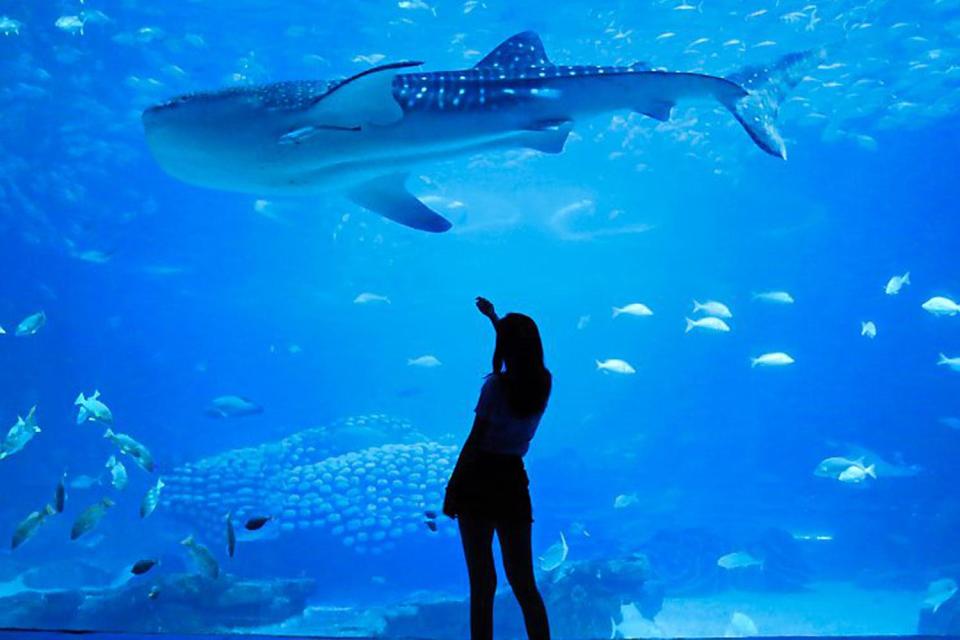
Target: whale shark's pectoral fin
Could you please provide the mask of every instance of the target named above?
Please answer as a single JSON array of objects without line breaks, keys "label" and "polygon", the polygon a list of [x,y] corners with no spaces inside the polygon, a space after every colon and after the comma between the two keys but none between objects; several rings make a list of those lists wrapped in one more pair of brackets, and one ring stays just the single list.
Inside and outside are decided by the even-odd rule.
[{"label": "whale shark's pectoral fin", "polygon": [[384,126],[397,122],[403,117],[403,111],[393,95],[392,85],[398,69],[421,65],[421,62],[400,62],[372,68],[351,77],[339,83],[315,101],[308,111],[310,120],[315,127],[329,129],[352,129],[369,124]]},{"label": "whale shark's pectoral fin", "polygon": [[636,111],[661,122],[665,122],[669,120],[673,109],[675,105],[674,101],[659,100],[655,100],[640,106],[636,107]]},{"label": "whale shark's pectoral fin", "polygon": [[562,152],[565,143],[568,138],[573,126],[573,122],[569,120],[557,120],[555,121],[543,121],[536,123],[527,130],[520,133],[515,141],[518,145],[547,153],[554,154]]},{"label": "whale shark's pectoral fin", "polygon": [[394,173],[375,178],[357,186],[347,192],[349,199],[360,206],[403,225],[419,230],[431,232],[445,232],[453,225],[446,219],[429,208],[407,190],[404,184],[408,174],[404,173]]}]

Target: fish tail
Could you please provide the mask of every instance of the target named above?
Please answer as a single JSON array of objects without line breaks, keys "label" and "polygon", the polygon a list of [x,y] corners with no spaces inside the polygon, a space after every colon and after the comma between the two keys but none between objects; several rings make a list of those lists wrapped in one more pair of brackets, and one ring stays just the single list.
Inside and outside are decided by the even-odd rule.
[{"label": "fish tail", "polygon": [[689,318],[685,318],[686,322],[686,324],[685,333],[689,333],[696,326],[694,321],[693,320]]},{"label": "fish tail", "polygon": [[758,358],[750,358],[751,364],[751,368],[755,368],[759,363],[760,359]]},{"label": "fish tail", "polygon": [[941,352],[942,353],[939,353],[938,365],[944,365],[949,363],[949,360],[945,354]]},{"label": "fish tail", "polygon": [[612,311],[612,317],[615,318],[622,313],[622,309],[613,306]]},{"label": "fish tail", "polygon": [[910,279],[910,272],[908,271],[902,276],[901,281],[904,284],[911,284]]},{"label": "fish tail", "polygon": [[769,154],[787,160],[786,145],[776,126],[776,121],[781,101],[791,89],[797,85],[803,76],[804,63],[823,57],[823,52],[804,51],[784,55],[769,65],[748,67],[726,78],[734,86],[716,91],[716,97],[734,116],[758,147]]},{"label": "fish tail", "polygon": [[867,467],[864,470],[866,474],[874,479],[877,479],[875,464],[872,464]]},{"label": "fish tail", "polygon": [[610,619],[611,627],[611,634],[610,636],[611,640],[612,640],[616,637],[618,629],[618,627],[613,617],[611,615]]}]

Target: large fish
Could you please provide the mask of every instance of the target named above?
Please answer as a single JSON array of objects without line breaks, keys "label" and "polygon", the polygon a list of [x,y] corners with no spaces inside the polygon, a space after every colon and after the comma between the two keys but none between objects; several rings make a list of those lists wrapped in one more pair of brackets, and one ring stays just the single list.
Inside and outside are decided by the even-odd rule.
[{"label": "large fish", "polygon": [[[300,81],[185,95],[147,109],[142,115],[147,141],[159,164],[172,175],[194,185],[262,195],[289,195],[338,190],[360,206],[415,229],[441,233],[452,225],[407,191],[404,183],[411,168],[426,162],[492,149],[527,148],[559,154],[575,122],[595,114],[628,108],[662,121],[668,119],[676,102],[691,99],[709,99],[725,106],[762,150],[785,159],[785,146],[773,122],[777,104],[758,100],[745,88],[758,80],[756,69],[729,79],[700,74],[653,71],[640,64],[627,67],[557,65],[549,60],[538,35],[529,31],[512,36],[470,69],[427,73],[409,71],[420,62],[401,62],[375,67],[338,82]],[[793,54],[765,72],[791,66],[801,57]]]}]

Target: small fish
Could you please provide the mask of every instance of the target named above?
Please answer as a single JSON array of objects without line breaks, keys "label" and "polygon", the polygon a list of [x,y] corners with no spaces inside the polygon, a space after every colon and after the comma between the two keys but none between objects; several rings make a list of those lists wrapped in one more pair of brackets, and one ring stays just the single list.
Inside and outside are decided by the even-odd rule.
[{"label": "small fish", "polygon": [[103,437],[110,440],[120,448],[121,453],[128,455],[143,469],[148,472],[153,472],[155,467],[152,455],[148,449],[130,436],[126,434],[118,433],[113,432],[111,428],[107,428]]},{"label": "small fish", "polygon": [[863,482],[869,477],[877,479],[875,465],[870,465],[866,467],[858,465],[854,465],[849,467],[840,473],[837,478],[839,481],[849,484],[858,484]]},{"label": "small fish", "polygon": [[647,305],[640,303],[631,303],[621,307],[613,307],[612,316],[614,319],[620,315],[645,316],[652,316],[653,314],[652,310]]},{"label": "small fish", "polygon": [[36,405],[30,409],[26,418],[18,416],[17,420],[14,425],[10,428],[4,439],[0,444],[0,461],[19,452],[33,439],[36,434],[42,432],[37,423],[35,415],[36,411]]},{"label": "small fish", "polygon": [[437,512],[432,510],[428,510],[424,512],[425,517],[429,519],[434,520],[437,518]]},{"label": "small fish", "polygon": [[425,355],[408,359],[407,362],[408,366],[414,366],[424,368],[433,368],[441,366],[441,361],[433,355]]},{"label": "small fish", "polygon": [[424,522],[427,527],[431,532],[435,532],[438,530],[438,526],[436,521],[434,520],[425,520]]},{"label": "small fish", "polygon": [[720,557],[717,561],[718,566],[726,570],[745,569],[758,566],[761,570],[764,566],[764,561],[756,558],[748,552],[744,551],[740,551],[727,554]]},{"label": "small fish", "polygon": [[949,428],[956,430],[960,430],[960,418],[956,417],[942,417],[938,419],[940,423]]},{"label": "small fish", "polygon": [[235,553],[236,545],[236,535],[232,521],[232,513],[227,513],[225,519],[226,525],[227,547],[229,557],[233,558]]},{"label": "small fish", "polygon": [[352,60],[353,62],[358,63],[364,63],[370,65],[376,65],[387,57],[384,54],[376,53],[373,54],[365,55],[356,55]]},{"label": "small fish", "polygon": [[148,490],[141,501],[140,510],[140,517],[145,518],[152,514],[158,506],[160,499],[161,490],[166,486],[161,477],[157,479],[156,484]]},{"label": "small fish", "polygon": [[219,566],[213,555],[207,547],[197,542],[192,534],[180,542],[186,547],[192,559],[196,565],[200,573],[208,578],[215,579],[219,576]]},{"label": "small fish", "polygon": [[128,474],[124,465],[117,460],[115,456],[110,456],[105,465],[111,475],[111,482],[114,488],[118,490],[122,490],[127,486],[128,480]]},{"label": "small fish", "polygon": [[884,290],[887,295],[897,295],[904,285],[911,284],[910,279],[910,272],[908,271],[902,275],[895,275],[890,278],[887,283]]},{"label": "small fish", "polygon": [[699,329],[716,332],[730,332],[730,326],[720,318],[712,316],[707,316],[696,320],[686,318],[686,326],[685,333],[688,333],[695,329]]},{"label": "small fish", "polygon": [[873,339],[877,336],[877,329],[876,324],[872,321],[861,322],[861,336],[864,336]]},{"label": "small fish", "polygon": [[244,525],[244,528],[249,531],[256,531],[262,528],[265,524],[271,520],[272,516],[255,516],[257,517],[252,517],[247,520]]},{"label": "small fish", "polygon": [[715,301],[708,301],[702,304],[694,299],[693,304],[694,304],[692,312],[695,313],[701,312],[714,317],[729,319],[733,317],[733,316],[730,310],[725,304]]},{"label": "small fish", "polygon": [[69,485],[72,489],[84,490],[89,489],[95,486],[102,484],[102,477],[94,477],[86,475],[78,475],[72,479]]},{"label": "small fish", "polygon": [[770,291],[766,292],[756,293],[751,297],[755,300],[777,304],[794,304],[794,299],[791,294],[785,291]]},{"label": "small fish", "polygon": [[11,542],[11,549],[15,549],[35,534],[38,529],[48,517],[56,513],[54,506],[47,504],[42,511],[34,512],[30,513],[25,519],[18,524],[13,534]]},{"label": "small fish", "polygon": [[80,35],[84,35],[84,22],[83,18],[73,15],[68,16],[62,16],[58,17],[54,24],[58,28],[66,32],[73,34],[79,33]]},{"label": "small fish", "polygon": [[143,559],[136,562],[130,569],[131,574],[136,575],[142,575],[150,571],[153,567],[157,565],[159,561],[152,559]]},{"label": "small fish", "polygon": [[795,363],[795,361],[789,354],[782,352],[770,352],[751,359],[751,369],[760,366],[766,367],[777,366],[787,366]]},{"label": "small fish", "polygon": [[92,396],[87,397],[81,392],[75,401],[75,406],[79,407],[76,423],[81,424],[88,421],[100,422],[106,424],[113,424],[113,418],[112,413],[108,407],[100,400],[100,392],[96,390]]},{"label": "small fish", "polygon": [[104,516],[109,508],[113,507],[115,503],[109,498],[103,498],[101,501],[92,505],[83,511],[75,520],[72,527],[70,536],[71,540],[75,540],[81,536],[95,528],[100,521]]},{"label": "small fish", "polygon": [[19,323],[15,331],[15,335],[19,337],[32,336],[37,334],[46,324],[46,315],[42,310],[27,317]]},{"label": "small fish", "polygon": [[954,371],[960,372],[960,357],[949,357],[940,352],[939,357],[937,364],[942,366],[946,366]]},{"label": "small fish", "polygon": [[750,617],[740,612],[733,612],[731,619],[725,632],[725,637],[757,637],[759,633],[758,627]]},{"label": "small fish", "polygon": [[635,374],[636,372],[635,368],[626,361],[621,359],[613,358],[602,361],[598,360],[595,361],[597,370],[606,373],[613,373],[625,375]]},{"label": "small fish", "polygon": [[861,458],[854,460],[839,456],[829,457],[820,462],[814,472],[815,476],[824,478],[837,479],[840,473],[851,467],[856,466],[863,468],[865,459]]},{"label": "small fish", "polygon": [[948,298],[941,296],[936,296],[931,298],[921,305],[923,309],[936,316],[953,316],[960,312],[960,305]]},{"label": "small fish", "polygon": [[632,494],[623,494],[616,496],[613,505],[614,508],[619,509],[627,508],[639,502],[638,495],[634,493]]},{"label": "small fish", "polygon": [[558,568],[564,563],[568,556],[569,548],[566,540],[562,531],[560,533],[560,541],[555,543],[549,547],[543,555],[538,558],[541,570],[549,572]]},{"label": "small fish", "polygon": [[763,16],[768,13],[768,9],[760,9],[746,15],[746,19],[752,19]]},{"label": "small fish", "polygon": [[671,32],[664,32],[656,36],[655,40],[660,41],[669,39],[675,37],[677,33]]},{"label": "small fish", "polygon": [[155,600],[160,596],[160,588],[154,584],[151,588],[147,595],[148,599]]},{"label": "small fish", "polygon": [[0,35],[7,36],[16,36],[20,34],[20,29],[23,25],[23,23],[7,16],[2,16],[0,19]]},{"label": "small fish", "polygon": [[576,326],[577,330],[582,330],[586,328],[589,324],[591,319],[591,315],[584,315],[579,317]]},{"label": "small fish", "polygon": [[208,416],[218,418],[231,418],[257,415],[263,413],[264,409],[248,398],[232,395],[225,395],[214,398],[208,406],[205,411]]},{"label": "small fish", "polygon": [[923,602],[923,607],[931,609],[935,614],[941,606],[955,596],[958,590],[958,586],[955,580],[948,578],[944,578],[932,582],[928,587],[926,596]]},{"label": "small fish", "polygon": [[391,303],[390,299],[386,296],[368,292],[358,294],[353,301],[354,304],[361,304],[380,303],[389,304]]},{"label": "small fish", "polygon": [[64,472],[55,489],[55,495],[54,506],[56,513],[62,513],[65,507],[65,503],[67,498],[66,487],[65,488],[67,474]]}]

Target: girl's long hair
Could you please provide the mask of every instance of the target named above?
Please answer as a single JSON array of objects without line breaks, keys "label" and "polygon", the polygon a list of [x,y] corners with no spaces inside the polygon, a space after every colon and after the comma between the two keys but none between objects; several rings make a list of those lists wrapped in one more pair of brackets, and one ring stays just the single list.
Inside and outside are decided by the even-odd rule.
[{"label": "girl's long hair", "polygon": [[542,413],[545,409],[551,392],[552,378],[550,371],[545,367],[543,347],[539,331],[535,322],[528,316],[516,313],[509,313],[498,321],[496,327],[496,343],[493,359],[493,375],[498,376],[503,386],[508,406],[516,417],[523,418]]}]

